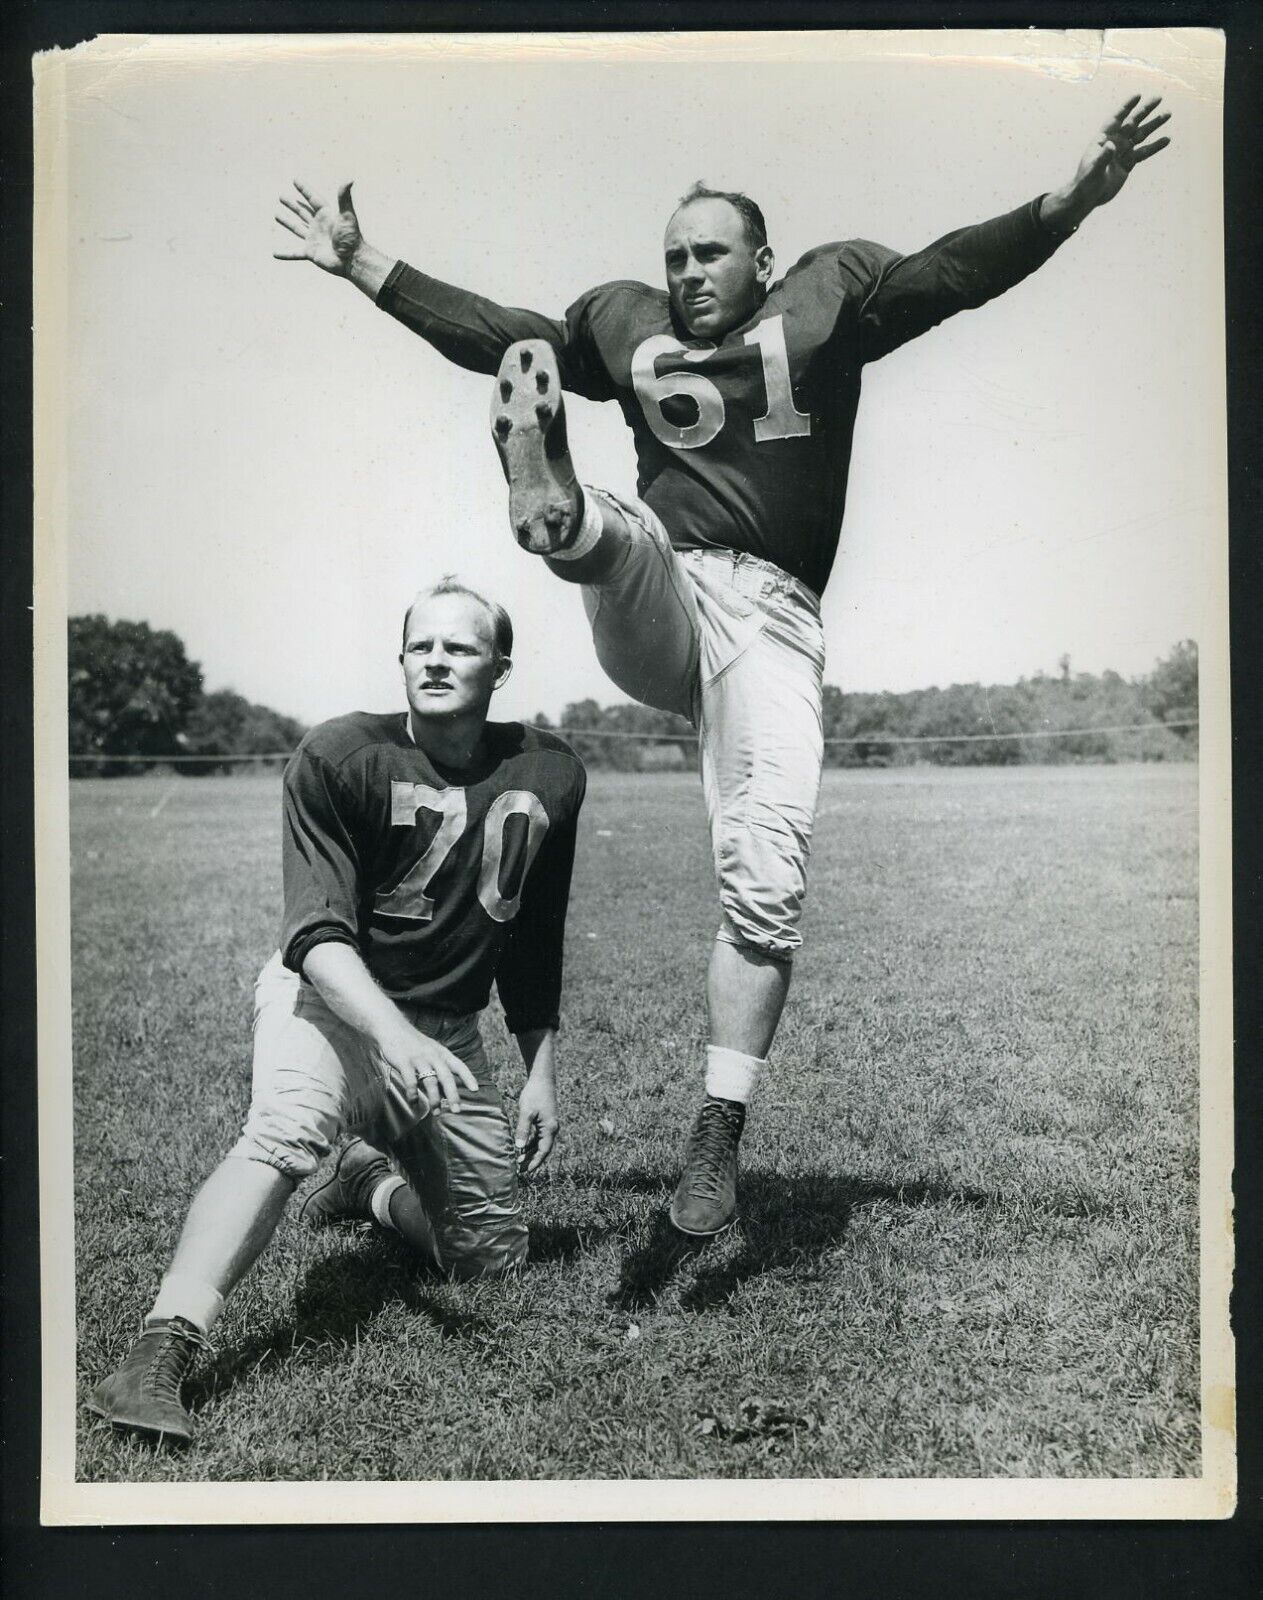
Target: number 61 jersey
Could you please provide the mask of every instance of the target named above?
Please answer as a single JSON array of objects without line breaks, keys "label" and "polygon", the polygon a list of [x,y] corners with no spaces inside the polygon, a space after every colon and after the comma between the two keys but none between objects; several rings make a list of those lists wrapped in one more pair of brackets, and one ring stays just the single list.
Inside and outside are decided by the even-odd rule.
[{"label": "number 61 jersey", "polygon": [[509,343],[543,337],[557,350],[563,387],[593,400],[617,400],[633,432],[638,460],[638,494],[660,516],[675,548],[714,547],[744,551],[770,561],[822,594],[836,553],[842,521],[862,367],[960,311],[980,305],[1011,287],[1048,259],[1062,239],[1041,222],[1039,199],[1010,213],[954,232],[911,256],[860,239],[823,245],[807,254],[770,288],[756,313],[717,342],[693,337],[675,321],[667,293],[633,281],[612,282],[582,294],[561,320],[502,306],[397,263],[384,281],[376,303],[462,366],[494,374]]},{"label": "number 61 jersey", "polygon": [[487,1004],[494,978],[511,1032],[558,1026],[564,930],[579,813],[587,782],[582,762],[561,739],[514,723],[487,723],[481,758],[459,774],[440,768],[411,740],[406,716],[356,713],[324,723],[306,736],[285,769],[283,833],[284,916],[280,947],[286,967],[299,972],[312,946],[331,939],[354,945],[382,989],[395,1000],[453,1013],[477,1012]]}]

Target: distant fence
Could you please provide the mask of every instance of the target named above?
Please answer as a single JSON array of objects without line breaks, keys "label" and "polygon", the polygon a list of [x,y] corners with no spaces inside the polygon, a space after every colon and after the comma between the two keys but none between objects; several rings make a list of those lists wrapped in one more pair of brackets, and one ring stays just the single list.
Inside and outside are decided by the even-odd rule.
[{"label": "distant fence", "polygon": [[[883,732],[874,732],[844,737],[826,737],[823,742],[826,747],[843,747],[879,744],[913,745],[924,744],[956,744],[1010,740],[1049,739],[1096,734],[1117,734],[1133,732],[1154,732],[1166,729],[1190,729],[1199,726],[1196,719],[1059,729],[1002,731],[974,734],[932,735],[896,735]],[[691,744],[696,742],[696,733],[658,733],[625,730],[576,729],[560,727],[550,730],[567,737],[590,737],[616,739],[638,739],[656,742],[677,741]]]},{"label": "distant fence", "polygon": [[[847,749],[867,754],[857,765],[890,765],[884,753],[889,746],[914,758],[918,747],[967,746],[984,744],[1018,746],[1023,743],[1158,734],[1169,731],[1190,731],[1200,727],[1197,718],[1055,729],[1007,730],[981,733],[900,735],[876,730],[864,734],[824,738],[825,749]],[[72,769],[95,769],[98,775],[109,775],[136,768],[172,767],[195,772],[249,766],[278,769],[288,760],[291,751],[241,754],[188,754],[154,755],[72,754],[69,758]],[[695,732],[649,732],[637,730],[562,727],[546,730],[576,741],[599,740],[615,744],[637,741],[642,748],[633,766],[635,770],[664,770],[685,765],[698,739]],[[1081,759],[1110,760],[1110,753],[1086,751]],[[671,747],[679,748],[679,758],[673,763],[661,758]]]}]

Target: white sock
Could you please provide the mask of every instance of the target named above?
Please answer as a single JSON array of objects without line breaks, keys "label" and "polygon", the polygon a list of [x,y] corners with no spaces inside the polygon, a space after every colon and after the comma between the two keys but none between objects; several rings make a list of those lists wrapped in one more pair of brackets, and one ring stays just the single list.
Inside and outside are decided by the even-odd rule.
[{"label": "white sock", "polygon": [[767,1065],[766,1059],[754,1057],[729,1048],[708,1045],[705,1090],[708,1095],[747,1104],[752,1097],[762,1069]]},{"label": "white sock", "polygon": [[162,1279],[158,1295],[151,1311],[145,1319],[146,1325],[162,1320],[167,1322],[176,1316],[191,1322],[203,1335],[208,1335],[223,1310],[225,1298],[212,1286],[188,1275],[168,1273]]},{"label": "white sock", "polygon": [[577,559],[589,553],[596,546],[603,530],[603,520],[595,498],[591,491],[585,490],[583,516],[579,529],[572,542],[564,548],[550,553],[548,559],[565,561]]},{"label": "white sock", "polygon": [[405,1180],[397,1175],[393,1175],[383,1180],[374,1190],[370,1200],[370,1206],[375,1220],[384,1228],[394,1231],[398,1231],[391,1215],[389,1207],[391,1198],[397,1190],[406,1186]]}]

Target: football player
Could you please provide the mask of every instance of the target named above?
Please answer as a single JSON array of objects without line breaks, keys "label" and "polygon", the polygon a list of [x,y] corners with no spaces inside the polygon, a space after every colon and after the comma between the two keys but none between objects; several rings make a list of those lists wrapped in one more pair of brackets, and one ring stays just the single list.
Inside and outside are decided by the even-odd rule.
[{"label": "football player", "polygon": [[[1065,186],[908,256],[859,240],[816,247],[777,279],[762,212],[746,195],[693,186],[668,222],[664,249],[666,290],[617,281],[582,294],[560,320],[503,306],[423,274],[363,239],[347,183],[329,205],[301,183],[276,219],[296,237],[274,253],[342,276],[458,365],[496,375],[491,425],[510,487],[510,521],[522,546],[543,556],[558,577],[581,586],[599,660],[620,690],[649,705],[682,713],[695,721],[722,913],[708,973],[709,1040],[703,1105],[691,1133],[670,1216],[684,1233],[707,1237],[729,1226],[736,1213],[737,1142],[787,996],[821,769],[823,642],[819,606],[839,540],[862,368],[959,311],[981,305],[1039,268],[1094,208],[1114,198],[1134,168],[1167,146],[1158,100],[1133,97],[1105,124]],[[619,404],[636,441],[639,499],[629,501],[578,483],[566,447],[561,389]]]},{"label": "football player", "polygon": [[[321,724],[304,738],[285,771],[283,846],[284,911],[280,948],[263,969],[256,988],[252,1099],[241,1137],[198,1193],[141,1334],[121,1366],[92,1391],[89,1408],[123,1429],[187,1444],[193,1429],[179,1390],[195,1351],[204,1346],[228,1295],[267,1245],[293,1192],[344,1135],[351,1134],[332,1177],[307,1200],[308,1222],[359,1216],[396,1231],[435,1270],[464,1278],[518,1269],[528,1249],[517,1180],[547,1160],[558,1130],[554,1067],[566,911],[585,772],[577,756],[555,735],[488,719],[489,700],[511,671],[512,625],[504,609],[450,578],[418,594],[405,616],[401,658],[408,711],[397,715],[356,713]],[[478,1020],[494,981],[529,1074],[520,1097],[515,1140],[484,1054]]]}]

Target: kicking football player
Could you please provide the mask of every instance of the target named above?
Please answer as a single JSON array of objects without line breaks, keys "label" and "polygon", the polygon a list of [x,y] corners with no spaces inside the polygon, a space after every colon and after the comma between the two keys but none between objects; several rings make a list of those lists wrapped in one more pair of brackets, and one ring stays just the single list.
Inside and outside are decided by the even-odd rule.
[{"label": "kicking football player", "polygon": [[[186,1444],[193,1432],[179,1389],[196,1350],[204,1346],[228,1295],[268,1243],[296,1186],[350,1132],[333,1177],[306,1203],[308,1221],[360,1216],[395,1230],[434,1269],[465,1278],[519,1268],[528,1251],[517,1177],[541,1168],[559,1130],[553,1072],[566,911],[585,772],[576,754],[552,734],[487,720],[490,698],[511,670],[512,625],[504,609],[449,578],[418,594],[405,616],[401,661],[408,711],[394,716],[356,713],[326,722],[305,737],[284,773],[284,912],[280,949],[262,970],[256,989],[252,1100],[241,1137],[197,1195],[143,1330],[121,1367],[94,1389],[88,1406],[121,1428]],[[527,1069],[514,1136],[488,1066],[477,1023],[494,980]]]},{"label": "kicking football player", "polygon": [[[497,375],[491,425],[510,487],[510,519],[520,543],[581,589],[598,657],[614,684],[638,701],[688,715],[699,729],[701,768],[723,913],[708,972],[709,1039],[703,1104],[689,1140],[670,1216],[681,1231],[705,1237],[728,1227],[736,1213],[737,1139],[787,997],[821,770],[823,642],[819,604],[838,544],[862,368],[959,311],[984,304],[1043,264],[1094,208],[1114,198],[1132,170],[1170,142],[1153,136],[1169,115],[1134,96],[1104,125],[1066,186],[906,257],[863,240],[814,248],[777,281],[762,212],[746,195],[693,187],[670,218],[665,235],[666,291],[620,281],[584,293],[560,320],[499,305],[429,277],[364,240],[346,184],[330,206],[301,184],[276,219],[296,237],[274,253],[342,276],[460,366]],[[568,457],[560,389],[618,403],[634,433],[640,500],[579,486]]]}]

